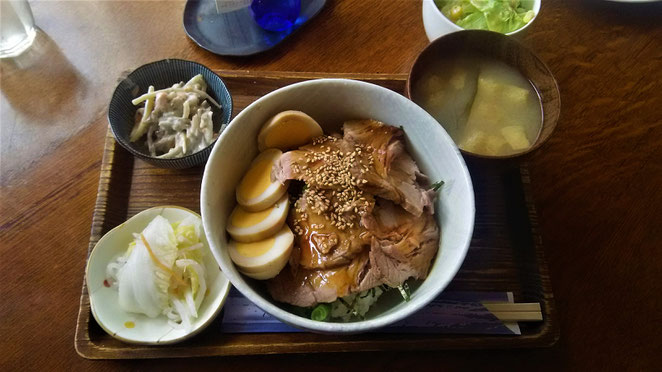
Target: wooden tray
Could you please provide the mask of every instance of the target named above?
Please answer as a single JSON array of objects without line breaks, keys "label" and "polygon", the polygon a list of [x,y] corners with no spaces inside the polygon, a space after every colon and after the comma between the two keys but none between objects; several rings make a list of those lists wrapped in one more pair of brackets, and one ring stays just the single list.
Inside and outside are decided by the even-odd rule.
[{"label": "wooden tray", "polygon": [[[537,228],[537,219],[533,203],[528,192],[528,174],[525,167],[511,163],[486,163],[482,161],[467,159],[474,185],[477,209],[473,239],[467,256],[461,269],[449,286],[448,290],[485,291],[513,291],[516,302],[541,302],[544,322],[521,324],[522,336],[406,334],[368,334],[345,336],[334,336],[305,333],[226,334],[219,332],[220,317],[201,334],[185,342],[169,346],[144,346],[125,344],[111,337],[102,330],[91,315],[88,293],[84,280],[75,338],[75,348],[82,357],[93,359],[183,357],[223,355],[390,350],[540,347],[550,346],[558,340],[559,332],[547,266]],[[116,143],[109,130],[106,139],[88,254],[102,235],[138,212],[157,205],[178,205],[199,211],[199,196],[203,166],[180,171],[155,168],[133,157]],[[400,93],[404,92],[406,75],[353,75],[273,73],[251,74],[247,72],[217,71],[224,80],[233,96],[235,115],[258,97],[283,86],[307,79],[325,77],[340,77],[364,80],[384,86]]]}]

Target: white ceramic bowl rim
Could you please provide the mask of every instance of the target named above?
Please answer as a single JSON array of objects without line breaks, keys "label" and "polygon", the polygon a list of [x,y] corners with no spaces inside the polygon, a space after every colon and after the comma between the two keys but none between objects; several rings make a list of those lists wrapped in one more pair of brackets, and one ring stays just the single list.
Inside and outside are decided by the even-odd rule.
[{"label": "white ceramic bowl rim", "polygon": [[[472,196],[469,200],[470,216],[470,228],[460,245],[462,249],[461,257],[452,268],[446,282],[439,285],[438,290],[416,294],[404,309],[372,319],[346,323],[320,322],[305,318],[286,311],[270,302],[248,285],[244,279],[231,270],[226,270],[223,260],[220,256],[220,247],[216,246],[214,236],[207,237],[212,252],[223,272],[235,287],[247,298],[264,311],[275,316],[286,323],[294,326],[324,333],[359,333],[377,329],[401,320],[422,309],[442,292],[454,277],[464,261],[473,232],[475,213],[475,202],[473,196],[473,187],[469,173],[461,153],[445,130],[439,124],[442,134],[454,148],[457,159],[461,164],[464,177],[468,182],[465,186]],[[336,84],[369,87],[388,95],[394,95],[401,105],[412,105],[430,120],[435,121],[427,112],[405,97],[389,89],[374,84],[356,80],[342,79],[315,79],[301,82],[286,86],[269,93],[252,103],[234,118],[219,138],[213,148],[203,174],[201,193],[201,213],[203,217],[203,224],[205,232],[209,234],[213,230],[205,217],[211,213],[207,209],[207,182],[209,164],[219,150],[224,138],[233,134],[231,128],[235,122],[241,121],[250,108],[259,106],[273,96],[278,95],[307,86]]]},{"label": "white ceramic bowl rim", "polygon": [[[541,0],[532,0],[533,2],[532,10],[535,12],[534,17],[527,23],[522,27],[518,29],[505,34],[506,35],[513,35],[522,31],[529,27],[534,21],[537,17],[540,11],[541,4]],[[434,2],[434,0],[424,0],[433,3],[434,13],[444,21],[449,26],[457,31],[468,30],[459,26],[453,22],[448,19],[441,11]]]}]

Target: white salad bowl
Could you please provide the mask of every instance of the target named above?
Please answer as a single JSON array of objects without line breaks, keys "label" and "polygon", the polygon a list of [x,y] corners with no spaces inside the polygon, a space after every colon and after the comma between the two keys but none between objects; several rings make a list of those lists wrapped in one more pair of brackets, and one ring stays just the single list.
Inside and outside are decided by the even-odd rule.
[{"label": "white salad bowl", "polygon": [[180,221],[192,214],[200,219],[198,214],[185,208],[173,206],[159,206],[142,211],[104,235],[95,246],[90,255],[86,269],[86,280],[92,313],[98,324],[110,335],[124,342],[142,344],[169,344],[184,340],[198,333],[211,323],[220,311],[230,289],[230,283],[220,270],[211,253],[204,232],[201,236],[205,254],[204,263],[206,271],[208,292],[200,306],[198,318],[192,323],[191,330],[176,329],[169,325],[166,316],[151,318],[146,315],[126,312],[119,307],[117,288],[107,287],[106,266],[117,257],[125,253],[130,242],[134,240],[133,233],[140,233],[159,214],[172,223]]},{"label": "white salad bowl", "polygon": [[[437,6],[433,0],[423,0],[422,5],[422,13],[424,28],[429,41],[432,41],[444,35],[454,32],[464,30],[464,28],[460,27],[446,17]],[[512,32],[505,34],[508,35],[514,35],[521,36],[525,33],[527,28],[534,22],[540,12],[541,0],[523,0],[520,2],[530,5],[535,14],[534,18],[521,28]]]},{"label": "white salad bowl", "polygon": [[[201,208],[203,223],[212,252],[225,274],[240,292],[264,311],[293,326],[318,333],[344,334],[370,331],[398,321],[418,311],[442,292],[460,268],[468,249],[474,226],[474,195],[470,176],[459,150],[446,132],[432,116],[404,96],[374,84],[346,79],[321,79],[307,81],[284,87],[268,94],[254,102],[237,115],[220,137],[213,149],[204,171],[201,193]],[[228,235],[225,229],[228,217],[235,205],[235,189],[243,175],[258,152],[256,137],[261,127],[270,117],[284,110],[299,110],[308,114],[320,124],[326,133],[337,131],[346,119],[372,118],[394,126],[401,126],[405,133],[408,150],[424,173],[433,181],[444,180],[435,204],[435,216],[441,228],[440,250],[433,262],[428,278],[412,291],[410,301],[377,301],[364,320],[344,323],[315,321],[295,314],[271,298],[263,283],[244,276],[235,268],[228,251]]]}]

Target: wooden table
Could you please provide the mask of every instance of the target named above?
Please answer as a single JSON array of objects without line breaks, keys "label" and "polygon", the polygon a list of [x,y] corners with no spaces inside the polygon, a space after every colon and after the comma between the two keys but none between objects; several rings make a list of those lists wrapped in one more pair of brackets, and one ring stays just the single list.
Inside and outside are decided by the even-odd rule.
[{"label": "wooden table", "polygon": [[654,370],[662,359],[661,327],[662,291],[662,93],[662,7],[655,4],[620,4],[601,1],[544,1],[540,15],[523,41],[544,59],[557,77],[562,95],[562,115],[558,126],[550,141],[530,158],[533,193],[536,200],[561,323],[561,340],[550,349],[397,353],[363,353],[216,358],[199,360],[92,362],[78,357],[73,346],[74,331],[107,120],[105,116],[111,93],[120,75],[146,62],[171,57],[195,60],[215,69],[323,72],[406,73],[418,52],[427,44],[421,18],[420,1],[375,0],[353,1],[330,0],[321,15],[280,47],[261,55],[242,58],[219,57],[197,47],[185,34],[181,24],[183,2],[32,2],[32,6],[40,31],[34,46],[18,59],[1,61],[0,182],[0,273],[0,369],[95,368],[199,367],[257,369],[268,368],[330,370],[349,365],[362,369],[411,369],[436,366],[458,369],[497,368]]}]

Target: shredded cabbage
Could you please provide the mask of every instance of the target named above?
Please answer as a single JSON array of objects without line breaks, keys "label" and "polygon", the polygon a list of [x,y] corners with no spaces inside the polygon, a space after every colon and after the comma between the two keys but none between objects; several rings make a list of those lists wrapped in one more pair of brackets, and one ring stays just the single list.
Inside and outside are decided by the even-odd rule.
[{"label": "shredded cabbage", "polygon": [[465,29],[480,29],[506,33],[512,32],[523,27],[534,18],[535,14],[531,7],[531,2],[516,0],[435,0],[436,5],[440,8],[442,12],[448,19]]},{"label": "shredded cabbage", "polygon": [[384,291],[381,286],[378,286],[356,294],[351,294],[342,298],[339,298],[335,301],[331,303],[331,310],[330,317],[342,320],[342,321],[347,322],[354,318],[363,318],[373,304],[377,302],[377,301]]},{"label": "shredded cabbage", "polygon": [[111,279],[112,285],[119,293],[119,305],[124,311],[144,314],[153,318],[164,314],[168,319],[168,323],[175,328],[190,329],[193,322],[198,316],[199,309],[207,291],[206,274],[203,262],[204,254],[202,248],[200,219],[193,216],[172,224],[162,216],[156,216],[140,234],[134,234],[134,239],[124,254],[107,265],[106,270],[107,277]]}]

